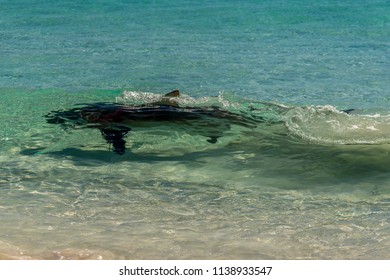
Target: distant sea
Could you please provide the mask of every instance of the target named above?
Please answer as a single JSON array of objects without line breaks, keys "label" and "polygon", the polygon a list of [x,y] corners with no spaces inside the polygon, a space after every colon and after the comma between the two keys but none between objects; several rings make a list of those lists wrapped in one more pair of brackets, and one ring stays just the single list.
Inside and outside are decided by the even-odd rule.
[{"label": "distant sea", "polygon": [[[0,259],[390,259],[390,6],[387,0],[303,1],[269,0],[151,1],[0,0]],[[191,123],[134,128],[126,137],[127,151],[123,156],[115,154],[96,129],[73,129],[47,123],[45,117],[49,112],[70,109],[86,103],[116,102],[132,106],[146,103],[178,88],[183,96],[176,100],[180,106],[211,107],[261,120],[254,128],[230,124],[216,144],[210,144],[202,133],[187,133]]]}]

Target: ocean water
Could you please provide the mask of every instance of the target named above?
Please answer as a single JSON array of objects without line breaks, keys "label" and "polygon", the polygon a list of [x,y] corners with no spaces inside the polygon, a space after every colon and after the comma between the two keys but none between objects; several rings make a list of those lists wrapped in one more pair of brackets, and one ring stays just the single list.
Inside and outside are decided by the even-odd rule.
[{"label": "ocean water", "polygon": [[[172,0],[138,1],[0,0],[0,259],[390,259],[390,249],[390,6],[387,0],[303,1],[239,0],[184,1]],[[210,144],[202,133],[191,130],[192,123],[166,123],[134,129],[126,136],[127,152],[123,155],[115,154],[96,129],[75,129],[47,123],[45,116],[52,111],[67,110],[84,103],[117,102],[132,106],[160,100],[163,93],[179,88],[183,95],[176,100],[180,106],[215,107],[259,120],[255,127],[229,124],[216,144]],[[345,109],[356,109],[348,115]]]}]

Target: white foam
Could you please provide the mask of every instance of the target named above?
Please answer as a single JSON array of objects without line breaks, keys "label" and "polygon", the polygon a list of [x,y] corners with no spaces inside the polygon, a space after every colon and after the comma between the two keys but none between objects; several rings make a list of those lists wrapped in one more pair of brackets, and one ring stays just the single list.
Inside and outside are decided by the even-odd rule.
[{"label": "white foam", "polygon": [[333,106],[328,105],[322,106],[297,107],[292,109],[285,115],[286,126],[292,134],[304,139],[318,143],[333,144],[381,144],[390,143],[390,119],[388,115],[375,114],[371,115],[361,115],[357,114],[349,115],[338,110]]}]

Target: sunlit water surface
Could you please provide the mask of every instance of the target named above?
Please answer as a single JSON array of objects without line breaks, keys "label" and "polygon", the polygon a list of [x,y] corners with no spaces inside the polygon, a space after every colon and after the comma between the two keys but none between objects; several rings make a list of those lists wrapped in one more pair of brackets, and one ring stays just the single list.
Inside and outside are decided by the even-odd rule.
[{"label": "sunlit water surface", "polygon": [[[377,120],[368,125],[366,117],[346,114],[333,108],[317,108],[316,119],[312,116],[309,123],[316,121],[327,130],[328,139],[321,144],[322,136],[313,142],[294,132],[301,126],[301,134],[305,133],[305,124],[294,119],[304,111],[312,115],[314,108],[278,108],[269,122],[259,123],[257,128],[232,127],[216,144],[209,144],[204,136],[188,134],[179,130],[168,130],[159,127],[146,130],[132,131],[127,137],[128,152],[122,156],[114,154],[96,129],[65,129],[44,122],[44,114],[59,103],[38,106],[59,93],[48,92],[31,92],[18,100],[19,107],[5,105],[1,110],[2,114],[0,186],[1,228],[1,248],[6,258],[95,259],[128,258],[132,259],[169,258],[177,259],[232,258],[304,259],[319,258],[387,258],[389,250],[389,214],[390,198],[388,153],[390,146],[382,141],[388,135],[384,129],[378,138],[379,144],[338,144],[341,138],[348,142],[360,133],[340,134],[336,128],[331,136],[328,120],[351,123],[355,119],[355,125],[374,126]],[[271,116],[270,109],[261,103],[261,114]],[[10,97],[9,102],[15,102],[15,93],[3,92]],[[139,98],[151,95],[147,93],[138,93]],[[91,93],[77,97],[88,99]],[[324,110],[328,110],[326,118],[321,118]],[[58,101],[66,107],[68,100]],[[294,129],[289,129],[289,123],[295,123]],[[221,95],[226,105],[230,101]],[[364,141],[367,134],[356,142]],[[117,95],[123,99],[126,93]],[[107,91],[104,96],[113,94]]]},{"label": "sunlit water surface", "polygon": [[[328,1],[178,1],[174,0],[144,1],[0,1],[0,258],[33,259],[390,259],[390,110],[389,87],[390,8],[386,0]],[[71,109],[81,103],[118,102],[133,105],[158,100],[163,94],[177,88],[184,94],[178,101],[183,106],[214,106],[261,120],[255,127],[229,126],[216,144],[210,144],[205,136],[191,129],[191,123],[134,128],[126,137],[127,152],[122,156],[115,154],[96,129],[67,129],[46,122],[45,115],[52,111]],[[347,115],[344,109],[357,109]]]}]

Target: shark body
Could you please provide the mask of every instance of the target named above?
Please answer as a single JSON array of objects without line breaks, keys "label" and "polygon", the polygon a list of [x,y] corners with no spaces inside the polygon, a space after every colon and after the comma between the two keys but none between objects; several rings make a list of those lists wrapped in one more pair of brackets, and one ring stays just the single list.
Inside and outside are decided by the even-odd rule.
[{"label": "shark body", "polygon": [[85,106],[67,110],[53,111],[45,116],[48,123],[59,124],[65,127],[77,127],[96,128],[100,130],[101,134],[108,144],[111,144],[115,153],[120,154],[124,154],[126,149],[126,142],[124,138],[133,127],[148,127],[161,125],[163,123],[167,123],[187,128],[196,133],[206,136],[209,143],[216,143],[219,137],[223,136],[223,133],[229,129],[231,124],[234,124],[246,127],[255,127],[259,120],[248,116],[224,110],[216,106],[206,107],[181,107],[176,102],[171,100],[171,98],[180,96],[179,90],[174,90],[163,97],[160,101],[155,103],[132,106],[115,103],[100,103],[84,104]]}]

